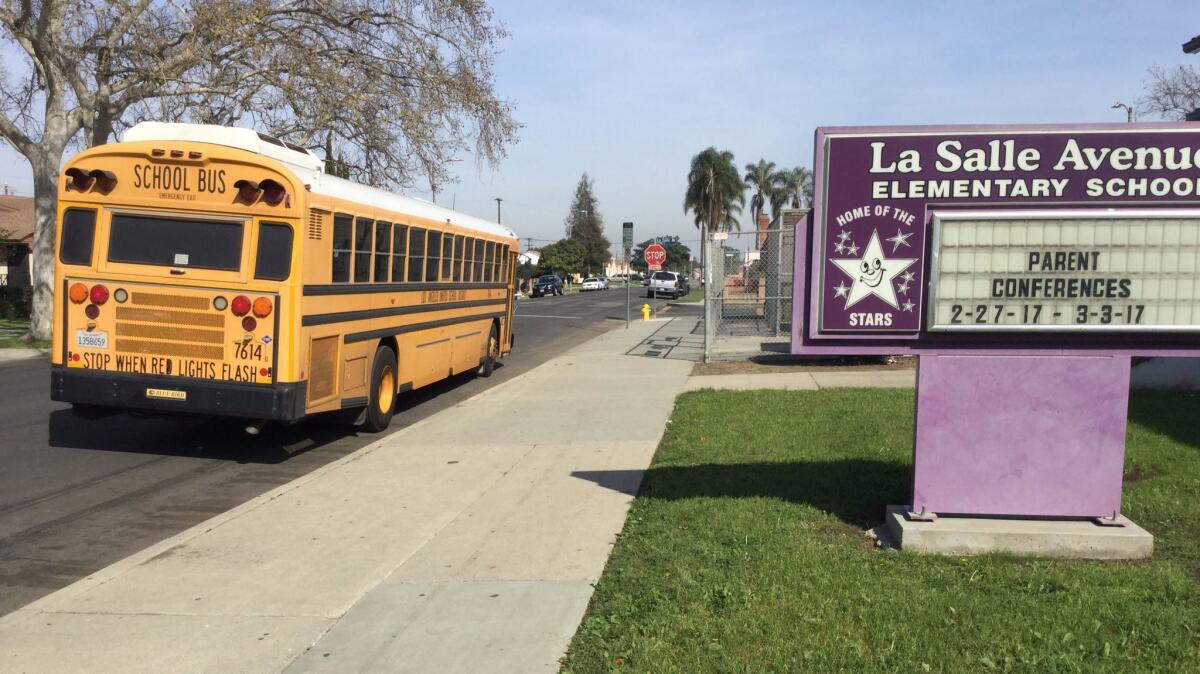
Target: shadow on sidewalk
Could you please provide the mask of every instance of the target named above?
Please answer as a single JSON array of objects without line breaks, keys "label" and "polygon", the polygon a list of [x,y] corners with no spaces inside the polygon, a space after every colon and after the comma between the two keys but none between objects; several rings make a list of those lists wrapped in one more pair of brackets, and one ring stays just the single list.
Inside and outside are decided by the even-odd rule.
[{"label": "shadow on sidewalk", "polygon": [[703,464],[691,466],[654,467],[647,470],[574,471],[572,476],[593,482],[603,487],[645,499],[676,500],[695,498],[772,498],[809,506],[825,511],[854,526],[867,528],[878,524],[887,506],[910,501],[911,467],[903,463],[871,460],[847,459],[827,461],[741,464]]}]

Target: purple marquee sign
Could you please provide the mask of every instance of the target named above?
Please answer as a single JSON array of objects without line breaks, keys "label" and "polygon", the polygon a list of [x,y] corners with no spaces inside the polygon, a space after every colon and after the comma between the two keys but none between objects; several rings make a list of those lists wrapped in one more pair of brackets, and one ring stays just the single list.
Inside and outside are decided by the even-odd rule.
[{"label": "purple marquee sign", "polygon": [[820,128],[816,134],[814,203],[806,231],[797,231],[791,352],[806,355],[919,354],[912,510],[938,513],[1065,517],[1114,517],[1119,509],[1131,356],[1200,356],[1200,124],[1127,124],[1121,125]]},{"label": "purple marquee sign", "polygon": [[808,279],[808,293],[794,302],[793,353],[820,353],[823,345],[872,343],[893,345],[883,351],[970,348],[1003,342],[1008,348],[1093,348],[1102,343],[1159,354],[1196,345],[1187,332],[1200,332],[1200,290],[1182,288],[1198,279],[1195,238],[1200,228],[1200,128],[1175,123],[1136,126],[827,128],[817,130],[814,210],[810,240],[797,236],[796,277]]}]

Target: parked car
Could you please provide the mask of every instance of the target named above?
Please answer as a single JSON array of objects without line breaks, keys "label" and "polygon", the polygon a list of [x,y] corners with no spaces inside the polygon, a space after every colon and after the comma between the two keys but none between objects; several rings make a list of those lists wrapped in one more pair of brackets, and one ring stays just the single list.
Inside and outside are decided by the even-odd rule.
[{"label": "parked car", "polygon": [[686,281],[679,273],[666,271],[658,271],[650,275],[646,298],[655,298],[661,295],[668,295],[671,299],[675,299],[687,293]]},{"label": "parked car", "polygon": [[530,294],[532,298],[541,297],[545,295],[562,295],[564,292],[563,282],[558,276],[551,274],[547,274],[538,277],[534,282]]},{"label": "parked car", "polygon": [[605,285],[598,277],[588,277],[581,282],[580,291],[591,291],[604,289]]},{"label": "parked car", "polygon": [[611,286],[611,282],[609,278],[604,276],[603,276],[597,278],[601,282],[602,289],[608,290]]}]

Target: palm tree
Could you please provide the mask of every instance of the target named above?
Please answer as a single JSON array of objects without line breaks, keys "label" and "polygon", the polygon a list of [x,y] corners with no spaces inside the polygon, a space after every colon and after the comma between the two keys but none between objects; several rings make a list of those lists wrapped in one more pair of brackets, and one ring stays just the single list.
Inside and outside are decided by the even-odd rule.
[{"label": "palm tree", "polygon": [[[806,206],[811,206],[813,197],[813,185],[811,172],[803,166],[781,171],[778,175],[777,186],[783,198],[779,203],[779,208],[782,208],[784,202],[790,199],[792,208],[800,208]],[[773,210],[776,205],[773,201]]]},{"label": "palm tree", "polygon": [[778,191],[776,184],[778,179],[775,163],[761,159],[755,164],[749,164],[745,166],[746,173],[743,179],[747,187],[755,191],[750,204],[753,227],[758,227],[759,216],[764,212],[768,198],[773,204],[776,198],[774,194]]},{"label": "palm tree", "polygon": [[722,228],[741,229],[737,217],[745,202],[744,185],[735,166],[732,153],[709,147],[692,158],[684,204],[684,212],[695,212],[695,224],[706,233],[715,232]]},{"label": "palm tree", "polygon": [[732,153],[727,151],[720,151],[711,146],[693,157],[689,173],[683,212],[694,211],[696,226],[701,229],[701,263],[707,268],[706,249],[707,234],[723,229],[741,229],[737,218],[745,201],[744,186],[736,167]]}]

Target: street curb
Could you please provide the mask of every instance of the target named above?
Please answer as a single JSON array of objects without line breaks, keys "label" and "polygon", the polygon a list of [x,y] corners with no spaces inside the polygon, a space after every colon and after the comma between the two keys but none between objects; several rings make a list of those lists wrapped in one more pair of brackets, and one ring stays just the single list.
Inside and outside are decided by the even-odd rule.
[{"label": "street curb", "polygon": [[0,348],[0,363],[5,362],[24,360],[40,357],[48,358],[50,354],[50,350],[45,350],[33,348]]},{"label": "street curb", "polygon": [[[384,447],[385,443],[400,435],[421,427],[439,416],[435,414],[404,427],[345,456],[271,490],[113,563],[91,574],[0,617],[0,627],[19,623],[41,613],[55,613],[53,606],[65,598],[80,596],[120,576],[126,572],[176,547],[230,522],[319,478],[352,462],[359,460]],[[608,336],[612,331],[606,331],[573,347],[564,353],[510,379],[468,398],[470,400],[492,395],[594,340]]]}]

